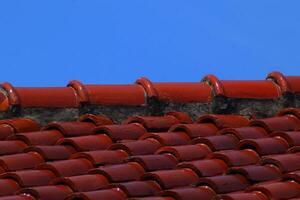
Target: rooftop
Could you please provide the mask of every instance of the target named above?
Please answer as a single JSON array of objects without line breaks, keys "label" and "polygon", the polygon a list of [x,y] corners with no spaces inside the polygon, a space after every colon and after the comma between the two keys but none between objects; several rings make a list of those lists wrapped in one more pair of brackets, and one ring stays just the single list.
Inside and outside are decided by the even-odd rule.
[{"label": "rooftop", "polygon": [[220,80],[213,75],[208,75],[198,82],[188,83],[154,83],[146,78],[140,78],[135,83],[127,85],[86,85],[77,81],[72,81],[64,87],[15,87],[8,83],[1,84],[0,95],[0,179],[0,200],[126,200],[189,200],[200,199],[239,200],[300,199],[300,76],[285,76],[279,72],[271,72],[265,80],[249,81],[243,80],[239,81]]}]

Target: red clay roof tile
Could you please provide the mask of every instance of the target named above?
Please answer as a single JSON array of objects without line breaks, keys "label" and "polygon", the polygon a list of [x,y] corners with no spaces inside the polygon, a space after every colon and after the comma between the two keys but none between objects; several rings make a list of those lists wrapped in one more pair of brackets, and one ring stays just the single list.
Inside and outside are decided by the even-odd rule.
[{"label": "red clay roof tile", "polygon": [[[0,120],[0,199],[43,200],[52,200],[83,199],[88,200],[103,199],[176,200],[207,199],[242,200],[300,199],[299,173],[300,167],[300,139],[299,135],[300,125],[299,94],[297,83],[299,77],[289,77],[274,73],[265,81],[221,81],[211,76],[215,80],[196,83],[152,83],[144,78],[131,85],[84,85],[73,80],[66,88],[15,88],[7,84],[2,85],[5,89],[0,91],[0,117],[15,117],[10,119]],[[52,97],[61,98],[58,102],[43,97]],[[293,106],[296,108],[280,109],[287,106]],[[41,131],[39,123],[45,126]]]}]

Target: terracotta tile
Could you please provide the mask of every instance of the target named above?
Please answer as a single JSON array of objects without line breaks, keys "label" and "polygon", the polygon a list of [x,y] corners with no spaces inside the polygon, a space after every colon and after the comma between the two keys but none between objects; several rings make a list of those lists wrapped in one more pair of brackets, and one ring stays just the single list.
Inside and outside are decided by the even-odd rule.
[{"label": "terracotta tile", "polygon": [[44,161],[41,155],[37,154],[39,153],[29,152],[31,153],[23,153],[11,155],[4,156],[0,156],[0,167],[5,171],[11,171],[27,169],[32,169],[39,164],[43,163]]},{"label": "terracotta tile", "polygon": [[109,136],[113,141],[128,140],[136,140],[145,133],[147,132],[145,128],[139,124],[135,123],[131,123],[133,124],[114,125],[110,125],[100,126],[96,128],[95,129],[95,133],[100,134],[105,134]]},{"label": "terracotta tile", "polygon": [[8,137],[14,134],[14,129],[9,125],[5,124],[1,124],[0,127],[0,140],[4,140]]},{"label": "terracotta tile", "polygon": [[300,108],[287,108],[283,109],[276,115],[280,116],[291,115],[297,117],[300,121]]},{"label": "terracotta tile", "polygon": [[233,135],[229,134],[225,135],[221,135],[204,137],[195,138],[193,141],[193,143],[205,144],[206,145],[213,151],[227,150],[232,149],[237,149],[238,147],[239,142],[238,138]]},{"label": "terracotta tile", "polygon": [[176,200],[174,198],[170,197],[145,197],[141,198],[130,198],[130,200]]},{"label": "terracotta tile", "polygon": [[142,125],[150,132],[160,132],[167,131],[172,125],[176,124],[181,123],[180,119],[179,119],[172,115],[168,115],[164,116],[140,116],[130,117],[122,123],[127,124],[134,123],[138,123]]},{"label": "terracotta tile", "polygon": [[250,166],[236,167],[230,168],[228,171],[228,173],[233,174],[240,174],[244,176],[249,182],[253,183],[266,181],[277,180],[281,178],[281,173],[278,168],[272,165],[267,165],[263,166],[257,165],[248,165]]},{"label": "terracotta tile", "polygon": [[105,134],[101,134],[99,135],[92,135],[76,137],[63,138],[58,141],[57,144],[60,145],[67,145],[71,146],[78,151],[86,151],[103,150],[107,149],[112,144],[112,140],[106,135]]},{"label": "terracotta tile", "polygon": [[0,86],[7,92],[9,100],[12,105],[17,105],[23,107],[41,107],[45,108],[46,107],[61,108],[68,107],[66,108],[74,107],[78,107],[80,102],[76,94],[72,88],[64,87],[35,87],[37,88],[31,87],[14,87],[8,83],[1,84]]},{"label": "terracotta tile", "polygon": [[290,172],[298,170],[300,170],[300,164],[299,160],[300,158],[300,154],[294,153],[296,154],[286,154],[267,156],[262,158],[262,164],[271,164],[277,166],[283,173]]},{"label": "terracotta tile", "polygon": [[254,139],[270,137],[269,136],[267,132],[264,128],[253,126],[255,127],[251,127],[233,128],[227,128],[223,129],[218,133],[222,135],[228,134],[232,134],[234,135],[241,140],[244,139]]},{"label": "terracotta tile", "polygon": [[197,183],[198,179],[199,179],[196,173],[192,170],[188,168],[180,168],[182,169],[168,170],[162,170],[151,172],[146,173],[143,175],[142,180],[153,180],[157,182],[164,189],[168,189],[176,187],[185,186],[191,185]]},{"label": "terracotta tile", "polygon": [[42,164],[37,167],[39,169],[46,169],[50,170],[56,174],[56,176],[73,176],[87,174],[90,169],[92,169],[93,165],[92,164],[89,160],[82,158],[78,158],[80,159],[73,159],[58,161],[49,162]]},{"label": "terracotta tile", "polygon": [[185,83],[187,82],[179,83],[152,83],[151,81],[144,77],[137,79],[136,83],[142,86],[145,90],[148,97],[148,98],[152,98],[157,99],[162,101],[183,103],[196,102],[210,102],[211,100],[211,89],[207,84],[203,83]]},{"label": "terracotta tile", "polygon": [[0,120],[0,125],[7,125],[13,128],[15,133],[25,132],[38,131],[40,129],[40,125],[35,121],[31,119],[27,118],[12,118],[14,119],[10,119]]},{"label": "terracotta tile", "polygon": [[146,100],[145,93],[142,87],[133,84],[131,85],[84,85],[78,81],[72,81],[67,85],[74,88],[79,96],[82,103],[85,103],[99,105],[142,105],[146,104]]},{"label": "terracotta tile", "polygon": [[75,192],[85,192],[98,190],[105,189],[109,187],[109,183],[105,176],[98,174],[86,174],[88,175],[83,175],[67,177],[61,177],[53,180],[52,183],[56,185],[65,185],[69,187]]},{"label": "terracotta tile", "polygon": [[91,123],[85,122],[54,122],[50,123],[42,129],[45,130],[57,130],[61,132],[65,137],[70,137],[81,136],[90,135],[94,134],[94,131],[95,125]]},{"label": "terracotta tile", "polygon": [[155,139],[160,142],[163,146],[172,146],[181,145],[185,145],[189,144],[191,140],[190,139],[186,133],[182,132],[161,132],[159,133],[147,133],[140,137],[140,139],[147,139],[151,138]]},{"label": "terracotta tile", "polygon": [[27,187],[42,186],[50,184],[50,181],[56,177],[54,173],[48,170],[21,170],[23,171],[10,172],[2,174],[0,176],[1,179],[11,179],[16,180],[21,187]]},{"label": "terracotta tile", "polygon": [[191,139],[199,137],[212,136],[217,134],[218,130],[218,128],[212,123],[202,123],[200,124],[177,124],[173,126],[168,130],[171,132],[185,132]]},{"label": "terracotta tile", "polygon": [[35,198],[31,196],[19,195],[12,195],[14,196],[10,196],[0,197],[0,200],[36,200]]},{"label": "terracotta tile", "polygon": [[280,137],[285,139],[289,144],[290,147],[295,146],[300,146],[300,131],[287,131],[283,132],[276,132],[272,133],[273,138],[275,136],[280,136]]},{"label": "terracotta tile", "polygon": [[123,164],[109,165],[100,167],[90,170],[90,173],[99,174],[106,176],[107,179],[112,183],[118,182],[135,181],[140,180],[140,178],[144,172],[144,170],[142,166],[136,162],[131,162]]},{"label": "terracotta tile", "polygon": [[224,175],[209,177],[204,178],[200,178],[200,179],[197,185],[200,186],[208,186],[213,189],[216,193],[225,193],[234,192],[246,189],[249,185],[249,183],[245,177],[241,175],[237,174],[233,174],[235,175]]},{"label": "terracotta tile", "polygon": [[286,181],[284,182],[278,182],[264,183],[257,185],[252,186],[254,187],[249,188],[249,191],[259,191],[266,195],[269,199],[289,199],[293,198],[300,197],[300,185],[297,183],[293,181]]},{"label": "terracotta tile", "polygon": [[55,185],[53,186],[42,186],[27,188],[21,189],[23,190],[18,191],[18,194],[23,194],[27,196],[31,195],[32,196],[37,199],[42,200],[63,200],[71,194],[72,194],[72,190],[67,186],[63,185]]},{"label": "terracotta tile", "polygon": [[164,154],[162,155],[149,155],[133,156],[129,158],[130,161],[134,161],[140,164],[145,170],[146,171],[152,171],[161,170],[174,169],[176,166],[178,161],[177,160],[173,155],[169,154]]},{"label": "terracotta tile", "polygon": [[179,163],[178,168],[189,168],[196,172],[199,177],[206,177],[219,175],[224,174],[227,170],[228,167],[224,161],[219,159],[209,159],[205,160],[200,160],[188,162]]},{"label": "terracotta tile", "polygon": [[126,151],[129,155],[145,155],[154,154],[161,146],[161,145],[157,140],[149,138],[150,139],[134,141],[119,143],[114,143],[110,148],[111,150],[115,150],[118,149]]},{"label": "terracotta tile", "polygon": [[16,193],[20,188],[20,186],[15,180],[11,179],[6,179],[2,178],[1,180],[0,178],[0,195],[1,197],[4,196],[12,195]]},{"label": "terracotta tile", "polygon": [[213,153],[212,153],[210,157],[213,158],[221,159],[221,160],[225,161],[228,166],[242,166],[255,164],[259,162],[260,158],[256,152],[252,150],[248,149],[244,149],[246,150],[226,150]]},{"label": "terracotta tile", "polygon": [[16,140],[14,141],[0,141],[0,155],[7,155],[21,153],[27,146],[24,142]]},{"label": "terracotta tile", "polygon": [[211,114],[207,114],[198,118],[197,123],[212,123],[217,127],[220,129],[227,128],[237,128],[241,127],[246,126],[249,124],[249,120],[243,116],[239,115],[223,115]]},{"label": "terracotta tile", "polygon": [[[213,87],[214,92],[216,96],[223,96],[231,98],[260,99],[272,99],[277,98],[281,96],[281,92],[280,88],[275,85],[272,81],[264,80],[242,81],[236,80],[238,81],[232,80],[219,80],[216,76],[212,75],[206,75],[208,76],[204,77],[203,81],[206,82]],[[261,88],[258,91],[257,88]]]},{"label": "terracotta tile", "polygon": [[211,200],[215,196],[215,192],[209,188],[207,187],[188,187],[184,188],[178,188],[169,190],[165,190],[162,194],[163,196],[167,196],[172,197],[177,200],[193,200],[191,199]]},{"label": "terracotta tile", "polygon": [[253,191],[255,192],[251,192],[245,193],[247,192],[236,193],[232,193],[221,195],[220,195],[214,199],[219,200],[268,200],[267,196],[259,192],[257,192]]},{"label": "terracotta tile", "polygon": [[72,147],[68,146],[54,145],[56,146],[31,146],[23,150],[25,151],[22,152],[35,152],[41,155],[44,159],[46,161],[64,160],[69,159],[72,154],[76,152]]},{"label": "terracotta tile", "polygon": [[275,131],[289,131],[293,130],[297,127],[298,127],[300,122],[296,117],[290,116],[279,116],[281,117],[263,118],[265,119],[254,120],[250,122],[250,126],[254,126],[263,127],[266,131],[270,132]]},{"label": "terracotta tile", "polygon": [[109,200],[126,200],[127,198],[126,194],[120,189],[118,188],[111,188],[113,189],[100,190],[87,192],[77,193],[72,194],[72,195],[65,199],[66,200]]},{"label": "terracotta tile", "polygon": [[119,164],[123,163],[128,156],[128,155],[125,151],[121,150],[96,150],[98,151],[93,151],[83,152],[77,153],[72,155],[71,158],[85,158],[89,160],[94,166],[106,165],[113,164]]},{"label": "terracotta tile", "polygon": [[186,124],[193,123],[193,122],[192,118],[188,115],[189,114],[185,112],[171,111],[166,113],[167,117],[169,115],[173,116],[179,120],[182,124]]},{"label": "terracotta tile", "polygon": [[63,137],[63,136],[59,131],[55,130],[51,130],[47,131],[41,131],[31,132],[19,133],[12,136],[7,139],[14,140],[20,140],[24,142],[28,145],[54,145],[59,139]]},{"label": "terracotta tile", "polygon": [[80,122],[85,122],[92,123],[96,126],[107,125],[111,125],[115,123],[111,120],[113,119],[108,118],[107,116],[101,115],[87,114],[83,114],[85,115],[81,115],[78,120]]},{"label": "terracotta tile", "polygon": [[275,72],[270,73],[267,78],[270,79],[271,79],[278,84],[283,92],[298,93],[300,92],[300,88],[299,86],[300,82],[300,78],[297,76],[284,76],[282,73],[278,72],[275,71]]},{"label": "terracotta tile", "polygon": [[175,156],[180,162],[185,161],[189,161],[202,159],[206,157],[211,152],[210,148],[206,145],[200,144],[196,144],[192,145],[174,146],[168,146],[162,147],[155,153],[160,154],[162,154],[169,153]]},{"label": "terracotta tile", "polygon": [[113,187],[116,187],[120,189],[125,192],[128,197],[140,197],[156,195],[161,189],[159,185],[159,184],[154,181],[130,181],[132,182],[118,183],[112,184]]},{"label": "terracotta tile", "polygon": [[285,174],[283,178],[286,180],[293,180],[297,182],[299,185],[300,183],[300,171],[295,171]]},{"label": "terracotta tile", "polygon": [[283,154],[287,152],[289,146],[288,144],[283,138],[279,137],[275,137],[271,138],[266,138],[254,139],[250,139],[242,140],[239,145],[239,148],[242,149],[251,149],[255,151],[260,155],[262,156],[264,155],[279,154]]}]

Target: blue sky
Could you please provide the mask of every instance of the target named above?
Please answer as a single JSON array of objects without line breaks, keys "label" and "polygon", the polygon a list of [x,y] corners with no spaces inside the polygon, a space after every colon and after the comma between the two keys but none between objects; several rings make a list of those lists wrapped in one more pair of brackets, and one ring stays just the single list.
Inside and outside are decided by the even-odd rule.
[{"label": "blue sky", "polygon": [[145,76],[154,81],[199,81],[206,74],[215,74],[221,79],[264,79],[268,73],[274,70],[278,70],[288,75],[300,75],[300,1],[296,0],[285,1],[267,0],[237,1],[223,0],[213,1],[189,0],[185,1],[179,0],[59,0],[44,1],[38,0],[2,0],[0,6],[0,82],[7,81],[17,86],[65,86],[69,80],[78,79],[85,83],[131,83],[141,76]]}]

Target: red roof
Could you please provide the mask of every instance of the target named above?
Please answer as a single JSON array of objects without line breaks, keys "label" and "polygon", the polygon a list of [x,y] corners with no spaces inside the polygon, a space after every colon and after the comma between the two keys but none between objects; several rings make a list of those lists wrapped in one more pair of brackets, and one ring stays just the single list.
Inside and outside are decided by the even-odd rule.
[{"label": "red roof", "polygon": [[70,82],[67,87],[55,88],[37,88],[15,87],[8,83],[3,83],[0,92],[0,116],[4,119],[0,120],[0,200],[73,200],[77,199],[92,200],[122,200],[126,199],[145,200],[192,200],[196,199],[207,200],[213,199],[236,200],[300,199],[300,76],[285,76],[276,71],[267,76],[267,80],[249,81],[221,81],[211,74],[198,83],[153,83],[145,78],[138,79],[134,85],[85,85],[77,81]]}]

